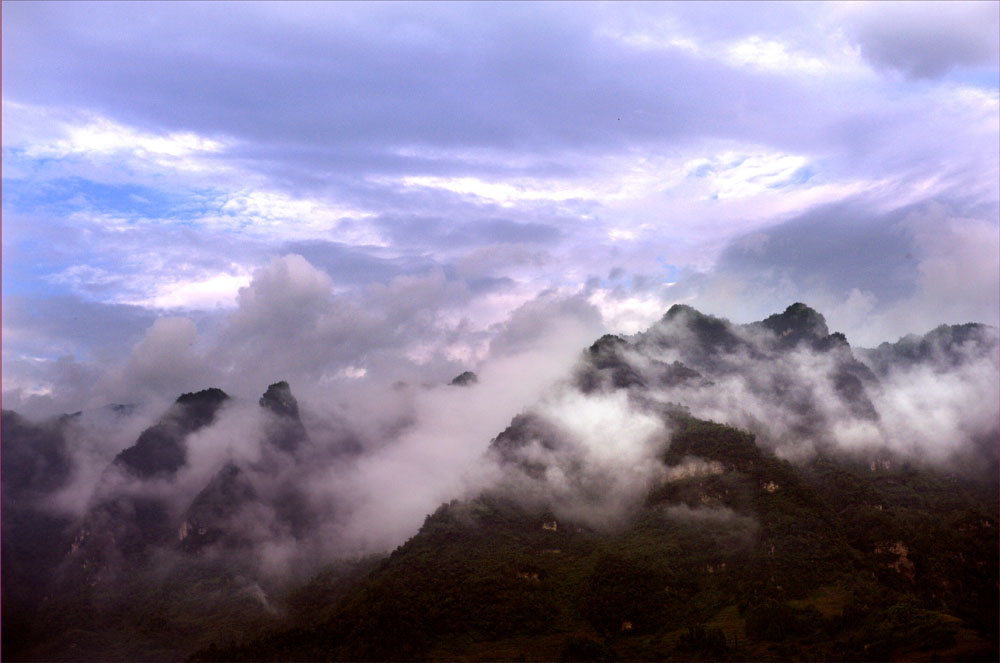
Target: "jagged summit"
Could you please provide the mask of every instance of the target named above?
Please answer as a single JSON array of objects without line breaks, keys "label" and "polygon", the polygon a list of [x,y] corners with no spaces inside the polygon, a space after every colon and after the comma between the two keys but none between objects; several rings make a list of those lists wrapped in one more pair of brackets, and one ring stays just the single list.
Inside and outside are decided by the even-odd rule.
[{"label": "jagged summit", "polygon": [[219,388],[210,388],[202,391],[182,394],[168,410],[157,424],[143,431],[134,445],[120,452],[113,463],[142,478],[157,476],[173,476],[186,462],[187,451],[185,441],[187,435],[211,423],[220,408],[230,397]]},{"label": "jagged summit", "polygon": [[222,389],[215,387],[211,387],[200,391],[184,393],[177,398],[175,402],[181,404],[210,403],[217,403],[230,398]]},{"label": "jagged summit", "polygon": [[740,330],[764,329],[774,335],[780,347],[794,347],[804,342],[818,350],[828,350],[849,345],[845,336],[839,332],[831,333],[822,314],[802,302],[795,302],[782,312],[773,314],[763,320],[743,325],[735,324],[726,319],[703,313],[686,304],[676,304],[670,307],[658,324],[649,330],[648,334],[659,328],[680,325],[689,329],[707,352],[720,351],[731,352],[746,344],[746,340]]},{"label": "jagged summit", "polygon": [[269,441],[276,447],[286,452],[293,453],[308,437],[306,430],[300,419],[298,404],[291,391],[289,384],[285,381],[280,381],[270,385],[259,401],[260,406],[277,416],[268,437]]},{"label": "jagged summit", "polygon": [[260,406],[265,408],[278,415],[298,419],[299,415],[298,404],[295,398],[292,394],[289,384],[285,381],[280,381],[270,385],[259,401]]},{"label": "jagged summit", "polygon": [[[75,417],[36,425],[3,411],[4,571],[5,657],[14,660],[146,660],[152,651],[166,660],[401,660],[482,658],[552,660],[765,660],[794,652],[820,660],[896,660],[940,653],[953,660],[996,660],[996,434],[979,428],[964,453],[971,480],[906,461],[887,446],[858,446],[842,454],[835,435],[886,431],[900,419],[896,396],[914,362],[919,378],[933,371],[952,383],[972,366],[996,370],[997,329],[980,325],[946,326],[872,350],[850,348],[842,334],[829,334],[823,316],[800,302],[759,322],[739,325],[679,304],[643,334],[603,336],[581,351],[572,380],[512,420],[489,444],[490,485],[477,496],[443,505],[394,553],[359,565],[337,558],[301,587],[325,554],[353,553],[389,512],[364,508],[353,468],[373,457],[363,432],[319,426],[311,443],[288,382],[274,382],[258,399],[233,408],[220,388],[184,394],[116,460],[81,517],[53,517],[49,497],[71,481]],[[985,395],[976,381],[962,391],[964,425]],[[815,448],[815,457],[777,458],[777,451]],[[952,647],[952,630],[968,645],[960,652]],[[831,616],[812,608],[834,604]],[[905,402],[906,416],[922,415]],[[469,382],[469,371],[451,382]]]},{"label": "jagged summit", "polygon": [[721,351],[726,352],[733,352],[744,343],[734,332],[734,327],[732,323],[725,319],[703,313],[688,305],[680,304],[674,304],[667,312],[658,324],[654,326],[643,335],[652,338],[660,336],[665,327],[669,328],[680,324],[689,329],[698,340],[704,352],[711,354]]},{"label": "jagged summit", "polygon": [[[740,398],[767,402],[774,412],[781,411],[789,429],[783,434],[804,437],[814,437],[833,413],[828,411],[831,400],[822,400],[814,389],[829,390],[851,415],[866,421],[878,421],[879,415],[867,392],[879,382],[869,367],[859,361],[842,333],[830,334],[824,316],[799,301],[764,320],[747,324],[735,324],[726,319],[705,314],[685,304],[674,305],[648,330],[629,337],[607,335],[597,340],[585,353],[575,375],[576,386],[586,393],[619,389],[650,390],[671,399],[703,401],[714,399],[716,384],[729,383],[721,393],[734,389],[745,392]],[[815,373],[806,377],[788,354],[801,349],[814,354]]]},{"label": "jagged summit", "polygon": [[783,313],[771,315],[759,324],[772,331],[785,345],[796,345],[803,341],[817,343],[827,338],[830,333],[823,315],[803,303],[797,302],[787,308]]}]

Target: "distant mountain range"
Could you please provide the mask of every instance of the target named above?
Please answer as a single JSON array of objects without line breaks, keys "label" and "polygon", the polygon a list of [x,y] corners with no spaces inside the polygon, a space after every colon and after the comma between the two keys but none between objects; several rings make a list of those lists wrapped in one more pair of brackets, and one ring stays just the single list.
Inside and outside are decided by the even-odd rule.
[{"label": "distant mountain range", "polygon": [[[2,544],[3,658],[16,660],[996,660],[998,632],[998,480],[1000,341],[997,328],[976,324],[943,327],[870,350],[855,349],[812,308],[796,304],[759,322],[742,326],[677,305],[647,331],[629,337],[605,335],[584,351],[571,373],[494,437],[482,461],[494,469],[476,497],[442,504],[408,541],[386,556],[323,555],[354,507],[349,500],[331,501],[314,488],[371,453],[351,430],[308,431],[288,383],[273,383],[257,403],[239,403],[217,388],[183,395],[105,467],[75,513],[52,506],[80,474],[74,446],[87,412],[35,423],[5,409],[2,416]],[[136,417],[132,407],[114,406],[102,414],[115,428]],[[451,382],[464,390],[489,387],[468,371]]]}]

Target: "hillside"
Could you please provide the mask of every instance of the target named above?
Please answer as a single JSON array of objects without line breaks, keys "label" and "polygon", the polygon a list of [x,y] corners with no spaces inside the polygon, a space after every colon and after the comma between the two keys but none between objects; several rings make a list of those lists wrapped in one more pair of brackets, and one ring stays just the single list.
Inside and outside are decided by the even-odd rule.
[{"label": "hillside", "polygon": [[[10,660],[396,660],[982,660],[998,655],[998,330],[981,325],[946,326],[870,350],[856,350],[813,309],[797,304],[760,322],[741,326],[679,305],[648,330],[630,337],[606,335],[585,349],[568,377],[515,417],[487,446],[479,464],[490,471],[473,495],[442,504],[407,541],[386,555],[361,555],[348,536],[360,524],[372,528],[346,488],[352,468],[391,446],[404,421],[374,442],[344,422],[311,431],[287,382],[272,383],[258,402],[240,402],[216,388],[183,395],[107,463],[76,514],[54,508],[77,483],[88,412],[39,423],[3,412],[3,656]],[[103,432],[134,425],[132,409],[119,407],[102,412]],[[450,399],[487,387],[470,372],[442,390]]]},{"label": "hillside", "polygon": [[202,649],[194,660],[760,660],[767,659],[866,660],[911,659],[988,660],[996,654],[997,578],[996,496],[987,486],[971,484],[905,463],[895,469],[887,458],[876,468],[824,456],[799,469],[758,448],[752,436],[727,426],[697,420],[679,411],[669,415],[677,431],[662,456],[669,479],[648,494],[634,512],[611,528],[596,529],[492,492],[468,502],[451,502],[430,515],[417,535],[396,550],[347,595],[327,601],[314,597],[315,610],[242,647]]}]

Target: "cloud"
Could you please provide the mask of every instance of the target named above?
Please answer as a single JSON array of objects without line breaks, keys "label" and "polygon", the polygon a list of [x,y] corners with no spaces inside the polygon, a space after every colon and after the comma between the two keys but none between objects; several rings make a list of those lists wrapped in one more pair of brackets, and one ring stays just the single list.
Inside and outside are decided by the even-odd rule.
[{"label": "cloud", "polygon": [[536,404],[514,421],[495,441],[491,450],[497,463],[495,486],[491,487],[533,509],[550,509],[557,517],[599,528],[613,527],[621,522],[651,488],[665,480],[669,473],[659,458],[668,445],[669,432],[661,418],[632,404],[626,391],[584,394],[563,383],[552,388]]},{"label": "cloud", "polygon": [[275,327],[278,333],[293,331],[289,325],[308,325],[314,322],[317,309],[329,299],[332,292],[332,285],[329,276],[314,267],[300,256],[292,254],[275,260],[267,268],[257,271],[250,285],[240,290],[234,323],[238,326],[246,326],[261,332],[270,327]]},{"label": "cloud", "polygon": [[[418,14],[403,6],[345,8],[246,6],[234,17],[209,6],[156,6],[141,16],[129,7],[108,5],[87,14],[38,6],[15,6],[5,18],[5,278],[45,282],[54,292],[158,308],[213,308],[276,256],[297,251],[325,270],[338,287],[360,287],[437,267],[463,269],[485,253],[496,267],[469,289],[519,289],[520,300],[624,265],[654,278],[658,260],[705,271],[730,239],[868,192],[875,208],[889,200],[958,196],[996,202],[997,158],[982,148],[995,140],[995,89],[952,82],[923,89],[834,66],[852,62],[841,28],[862,15],[882,27],[881,9],[803,11],[801,7],[711,7],[535,8],[529,19],[502,6],[471,6]],[[625,38],[638,30],[665,35],[684,48],[644,49]],[[948,5],[946,24],[980,9]],[[705,55],[734,52],[740,62]],[[878,280],[858,286],[860,293],[879,287]],[[810,76],[787,75],[807,64]]]},{"label": "cloud", "polygon": [[239,290],[246,286],[250,276],[242,269],[236,266],[236,274],[222,273],[191,281],[177,282],[164,286],[160,293],[154,295],[150,303],[151,307],[161,309],[208,309],[228,307],[235,298]]},{"label": "cloud", "polygon": [[[722,465],[689,456],[671,468],[660,461],[671,434],[662,412],[665,402],[754,431],[760,443],[797,462],[821,449],[884,453],[971,466],[994,456],[998,360],[995,355],[881,371],[850,401],[861,364],[844,374],[845,350],[776,352],[774,335],[756,328],[737,328],[735,348],[706,351],[680,322],[656,322],[680,301],[743,323],[760,319],[799,299],[821,310],[856,349],[948,323],[999,322],[997,11],[995,5],[668,3],[606,4],[409,4],[10,3],[3,6],[3,404],[36,418],[84,409],[68,428],[74,473],[46,507],[81,518],[100,490],[167,503],[171,524],[192,526],[191,504],[213,491],[252,496],[221,516],[241,546],[209,545],[199,563],[222,557],[247,572],[231,589],[266,613],[284,581],[310,574],[333,558],[383,551],[403,542],[441,502],[497,489],[597,528],[619,523],[653,485],[715,476]],[[233,397],[211,424],[187,437],[188,465],[170,480],[113,483],[105,469],[181,392],[218,385]],[[264,388],[280,379],[290,381],[310,438],[289,455],[268,441],[277,421],[256,404]],[[751,513],[668,505],[662,525],[684,521],[742,546],[757,530]],[[623,351],[616,365],[584,386],[580,353],[604,333],[638,333],[655,323],[648,345]],[[152,556],[169,577],[186,558],[175,530]],[[466,369],[479,375],[474,386],[447,386]],[[108,403],[136,403],[132,415],[109,414]],[[878,355],[857,353],[876,368]]]},{"label": "cloud", "polygon": [[[964,460],[970,457],[976,458],[978,450],[970,448],[975,441],[995,438],[997,423],[997,404],[1000,400],[997,373],[1000,369],[995,356],[989,361],[973,361],[948,374],[927,366],[894,372],[886,381],[875,402],[883,416],[882,430],[889,446],[911,456],[936,462],[954,461],[956,456]],[[990,457],[978,457],[975,462],[988,462]]]},{"label": "cloud", "polygon": [[[713,477],[726,472],[723,462],[688,456],[672,467],[663,462],[673,431],[663,405],[680,403],[695,414],[752,430],[760,445],[796,462],[810,459],[820,449],[940,463],[995,457],[974,444],[993,437],[1000,391],[997,329],[939,333],[924,361],[888,364],[872,353],[859,353],[875,373],[855,361],[847,345],[814,346],[761,325],[740,327],[687,310],[674,310],[649,332],[606,347],[616,348],[609,364],[593,363],[593,351],[580,352],[600,326],[600,315],[582,296],[549,292],[520,306],[492,332],[493,350],[480,359],[477,382],[462,388],[438,383],[388,383],[386,374],[342,376],[338,384],[303,376],[292,381],[308,437],[290,452],[271,439],[283,422],[257,404],[262,366],[246,368],[246,358],[257,354],[264,369],[295,360],[340,365],[317,352],[329,337],[314,336],[327,316],[344,311],[328,277],[300,256],[288,255],[258,271],[228,319],[232,332],[282,342],[280,352],[234,346],[225,331],[200,332],[189,318],[160,318],[132,350],[121,376],[133,388],[179,388],[181,381],[220,364],[213,343],[237,350],[226,357],[240,370],[217,377],[247,386],[254,392],[225,402],[211,423],[186,436],[186,463],[174,476],[143,482],[106,472],[110,459],[164,412],[164,400],[123,418],[107,410],[84,413],[71,427],[72,479],[46,501],[46,508],[80,517],[113,496],[157,501],[180,530],[166,532],[153,557],[160,564],[200,564],[221,557],[244,571],[265,604],[291,582],[301,581],[330,560],[386,551],[406,540],[440,503],[492,491],[515,496],[521,504],[591,528],[611,528],[624,521],[654,486]],[[752,542],[758,527],[750,510],[664,504],[664,523],[688,523],[735,550]],[[412,304],[397,320],[408,329],[419,329],[420,303],[448,292],[444,275],[434,274],[394,281],[371,296],[370,310],[382,315],[402,297]],[[181,555],[184,537],[211,526],[231,533],[205,545],[196,558]],[[628,368],[625,386],[603,376],[584,387],[580,374],[595,367]],[[213,492],[232,497],[208,522],[195,505]],[[844,367],[863,384],[858,394],[842,388]],[[826,334],[823,320],[810,318],[810,329]],[[857,405],[869,398],[876,417]],[[693,378],[676,360],[702,373]]]},{"label": "cloud", "polygon": [[[241,468],[239,481],[251,487],[255,500],[224,517],[249,548],[225,553],[264,574],[267,591],[293,577],[306,575],[331,557],[383,551],[409,536],[427,513],[457,494],[473,496],[494,476],[483,460],[489,442],[520,410],[549,391],[578,355],[578,343],[565,344],[568,329],[581,336],[589,331],[576,327],[581,310],[553,295],[529,307],[521,314],[537,316],[530,325],[532,343],[508,344],[477,367],[479,381],[462,389],[445,384],[394,384],[361,375],[354,384],[294,383],[310,437],[293,455],[278,453],[268,440],[269,420],[254,398],[235,398],[220,409],[213,422],[186,437],[186,464],[172,478],[139,483],[126,477],[110,478],[104,470],[115,454],[133,441],[156,408],[148,407],[121,423],[88,411],[85,427],[73,433],[74,480],[51,500],[51,508],[81,516],[81,508],[121,494],[161,500],[175,519],[184,517],[196,496],[230,462]],[[121,378],[129,384],[152,389],[179,388],[169,381],[191,379],[200,373],[190,363],[204,362],[206,337],[200,336],[190,319],[158,319],[133,350]],[[298,256],[285,256],[257,274],[241,301],[248,314],[265,312],[275,305],[304,306],[306,318],[332,303],[326,278]],[[639,419],[621,419],[617,400],[608,403],[598,417],[614,428]],[[398,286],[395,294],[414,299],[414,288],[434,287],[434,280],[416,280]],[[298,519],[312,524],[299,532],[279,505],[294,503]],[[304,316],[298,308],[283,308],[283,314]],[[565,406],[578,409],[583,405],[559,400]],[[242,372],[237,381],[245,382],[249,372]],[[161,412],[166,403],[156,400]]]},{"label": "cloud", "polygon": [[425,272],[435,265],[428,257],[419,254],[398,256],[391,250],[387,251],[380,247],[358,246],[345,243],[315,239],[291,242],[281,247],[284,253],[301,255],[311,264],[325,271],[336,286],[351,286],[358,287],[374,283],[385,283],[398,276]]},{"label": "cloud", "polygon": [[136,396],[147,390],[164,395],[198,390],[201,385],[212,382],[212,369],[207,369],[199,348],[197,329],[191,319],[175,317],[171,318],[158,318],[131,352],[125,364],[123,379],[129,392]]},{"label": "cloud", "polygon": [[820,207],[780,225],[747,234],[729,243],[712,272],[689,275],[667,293],[678,300],[746,322],[770,314],[774,301],[803,301],[826,313],[834,329],[846,332],[853,345],[871,346],[914,332],[925,332],[942,323],[980,322],[996,325],[1000,318],[1000,299],[995,286],[1000,274],[1000,233],[989,207],[958,208],[943,202],[926,202],[880,210],[865,196],[839,204]]},{"label": "cloud", "polygon": [[897,2],[893,3],[847,3],[844,9],[849,30],[860,46],[862,55],[877,67],[894,69],[914,78],[937,78],[958,67],[994,67],[1000,54],[1000,11],[994,3],[966,2],[949,3]]},{"label": "cloud", "polygon": [[515,309],[490,342],[491,352],[502,355],[518,351],[522,352],[539,347],[544,340],[544,345],[580,346],[602,329],[600,316],[590,304],[580,297],[565,297],[556,292],[549,291]]},{"label": "cloud", "polygon": [[[415,8],[405,5],[244,5],[235,13],[210,5],[50,5],[18,3],[4,12],[4,392],[10,403],[52,413],[145,394],[154,399],[214,383],[247,398],[273,380],[290,379],[310,403],[353,392],[352,407],[385,383],[445,383],[461,371],[529,355],[547,373],[605,331],[638,332],[680,300],[741,321],[754,320],[801,299],[819,308],[854,344],[873,345],[941,322],[996,321],[997,100],[996,85],[961,72],[995,70],[995,6],[688,5],[538,6],[527,12],[500,4]],[[389,421],[417,416],[401,404]],[[924,78],[916,83],[889,70]]]},{"label": "cloud", "polygon": [[847,291],[862,288],[886,302],[911,293],[915,286],[916,264],[913,239],[901,222],[908,212],[904,209],[885,214],[874,214],[863,198],[845,203],[816,208],[797,218],[745,236],[731,243],[721,256],[717,269],[745,280],[765,274],[786,279],[807,292],[811,289],[831,289]]},{"label": "cloud", "polygon": [[[812,458],[817,451],[877,452],[882,449],[921,462],[961,463],[966,454],[980,454],[977,444],[995,433],[1000,387],[997,327],[982,327],[968,333],[967,339],[943,326],[927,338],[933,350],[922,360],[912,361],[913,351],[901,350],[897,358],[886,345],[875,351],[854,350],[831,337],[814,347],[808,342],[785,348],[780,337],[759,325],[738,326],[681,309],[673,311],[649,331],[632,337],[626,346],[608,345],[594,367],[578,376],[578,383],[589,390],[624,388],[655,402],[683,404],[698,418],[724,422],[756,433],[758,443],[795,462]],[[943,349],[953,338],[956,344],[950,350]],[[817,340],[828,332],[821,326]],[[893,357],[887,364],[879,356]]]}]

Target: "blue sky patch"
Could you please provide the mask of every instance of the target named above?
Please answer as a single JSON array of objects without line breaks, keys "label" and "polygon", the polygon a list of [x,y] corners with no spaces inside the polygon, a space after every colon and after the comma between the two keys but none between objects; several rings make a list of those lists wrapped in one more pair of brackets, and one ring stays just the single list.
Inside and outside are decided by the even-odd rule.
[{"label": "blue sky patch", "polygon": [[137,219],[144,218],[182,220],[191,220],[203,216],[211,210],[207,192],[187,192],[182,194],[130,183],[109,184],[78,177],[68,177],[44,181],[32,181],[12,178],[3,180],[4,207],[25,214],[41,214],[64,216],[83,211],[97,211],[103,214]]}]

